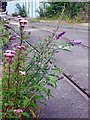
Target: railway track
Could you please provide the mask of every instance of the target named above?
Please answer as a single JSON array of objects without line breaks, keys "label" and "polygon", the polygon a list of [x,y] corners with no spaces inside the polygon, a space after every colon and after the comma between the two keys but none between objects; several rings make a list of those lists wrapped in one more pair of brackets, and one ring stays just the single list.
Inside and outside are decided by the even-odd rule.
[{"label": "railway track", "polygon": [[90,99],[90,93],[88,93],[81,87],[75,82],[74,83],[74,79],[72,79],[69,77],[70,76],[65,73],[62,74],[68,79],[66,80],[68,80],[76,87],[84,94]]}]

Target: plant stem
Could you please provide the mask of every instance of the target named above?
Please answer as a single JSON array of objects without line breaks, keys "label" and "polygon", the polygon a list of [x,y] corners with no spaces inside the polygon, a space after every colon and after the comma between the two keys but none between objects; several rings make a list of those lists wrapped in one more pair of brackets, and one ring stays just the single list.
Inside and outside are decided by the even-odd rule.
[{"label": "plant stem", "polygon": [[8,91],[10,87],[10,62],[8,62]]},{"label": "plant stem", "polygon": [[19,72],[20,62],[19,64],[20,60],[19,56],[20,58],[20,52],[18,55],[17,61],[18,60],[17,68],[16,69],[17,73],[16,82],[16,98],[17,100],[18,92],[18,80]]},{"label": "plant stem", "polygon": [[20,28],[20,41],[21,39],[20,45],[22,45],[23,35],[23,31],[21,27]]}]

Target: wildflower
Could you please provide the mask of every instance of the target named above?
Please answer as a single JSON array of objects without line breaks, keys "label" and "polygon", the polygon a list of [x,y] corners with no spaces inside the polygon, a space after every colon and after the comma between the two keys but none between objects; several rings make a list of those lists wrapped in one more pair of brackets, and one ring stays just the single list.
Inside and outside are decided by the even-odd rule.
[{"label": "wildflower", "polygon": [[28,23],[28,21],[23,19],[21,21],[20,19],[20,24],[24,24],[24,25]]},{"label": "wildflower", "polygon": [[27,56],[27,52],[23,52],[24,55]]},{"label": "wildflower", "polygon": [[22,109],[17,109],[19,110],[12,110],[16,113],[20,114],[24,111]]},{"label": "wildflower", "polygon": [[13,58],[16,53],[15,51],[7,50],[6,51],[3,55],[6,59],[9,63],[10,62],[12,58]]},{"label": "wildflower", "polygon": [[6,57],[10,57],[10,58],[14,57],[14,54],[8,53],[7,53],[2,54]]},{"label": "wildflower", "polygon": [[6,50],[5,54],[6,53],[16,54],[16,52],[11,50]]},{"label": "wildflower", "polygon": [[14,40],[17,38],[15,35],[11,35],[10,37],[9,35],[9,41]]},{"label": "wildflower", "polygon": [[25,49],[25,46],[18,46],[18,49]]},{"label": "wildflower", "polygon": [[22,49],[25,49],[25,46],[21,46]]},{"label": "wildflower", "polygon": [[26,72],[24,71],[19,71],[19,74],[24,75],[26,75]]},{"label": "wildflower", "polygon": [[15,47],[17,46],[17,43],[14,43],[10,46]]},{"label": "wildflower", "polygon": [[18,49],[21,49],[21,46],[18,46]]},{"label": "wildflower", "polygon": [[26,25],[20,25],[20,29],[23,30],[24,30],[25,26]]},{"label": "wildflower", "polygon": [[14,51],[10,51],[12,52],[10,53],[15,55],[17,53]]},{"label": "wildflower", "polygon": [[11,53],[11,50],[6,50],[5,54],[6,53]]},{"label": "wildflower", "polygon": [[21,16],[18,16],[19,21],[23,19]]},{"label": "wildflower", "polygon": [[64,79],[64,76],[61,76],[60,79]]},{"label": "wildflower", "polygon": [[74,41],[74,45],[78,45],[82,43],[81,41]]},{"label": "wildflower", "polygon": [[23,19],[19,14],[18,19],[20,19],[18,20]]},{"label": "wildflower", "polygon": [[63,33],[59,33],[59,34],[55,36],[56,40],[60,38],[61,36],[65,34],[65,32],[61,32]]},{"label": "wildflower", "polygon": [[79,41],[69,40],[67,40],[67,43],[70,43],[72,46],[81,44],[83,42]]}]

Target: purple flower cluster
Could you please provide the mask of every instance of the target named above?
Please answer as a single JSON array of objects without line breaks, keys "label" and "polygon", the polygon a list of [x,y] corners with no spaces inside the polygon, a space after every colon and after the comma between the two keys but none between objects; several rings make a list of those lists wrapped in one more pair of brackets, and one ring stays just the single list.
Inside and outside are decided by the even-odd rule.
[{"label": "purple flower cluster", "polygon": [[11,35],[10,37],[9,35],[9,41],[14,40],[16,40],[17,37],[15,35]]},{"label": "purple flower cluster", "polygon": [[64,32],[60,33],[57,35],[55,35],[55,38],[56,40],[60,38],[61,37],[63,37],[61,36],[65,34],[65,30]]},{"label": "purple flower cluster", "polygon": [[67,43],[71,44],[72,46],[77,45],[79,45],[83,42],[79,41],[69,40],[67,40]]},{"label": "purple flower cluster", "polygon": [[[79,45],[83,42],[79,41],[69,40],[65,41],[73,46],[78,45]],[[56,40],[57,40],[65,34],[67,32],[63,31],[65,32],[60,33],[57,35],[53,34]]]}]

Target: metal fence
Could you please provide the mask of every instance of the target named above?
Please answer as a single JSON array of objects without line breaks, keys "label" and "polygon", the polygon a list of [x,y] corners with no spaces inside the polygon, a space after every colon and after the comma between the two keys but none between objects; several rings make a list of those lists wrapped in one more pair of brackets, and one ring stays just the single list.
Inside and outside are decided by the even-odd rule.
[{"label": "metal fence", "polygon": [[18,2],[20,5],[21,6],[24,4],[25,7],[27,12],[28,17],[37,17],[38,15],[36,12],[36,8],[37,10],[40,4],[40,0],[35,1],[37,0],[14,0],[16,1],[11,1],[7,2],[7,11],[9,15],[12,15],[13,12],[14,14],[16,10],[17,12],[16,5]]}]

